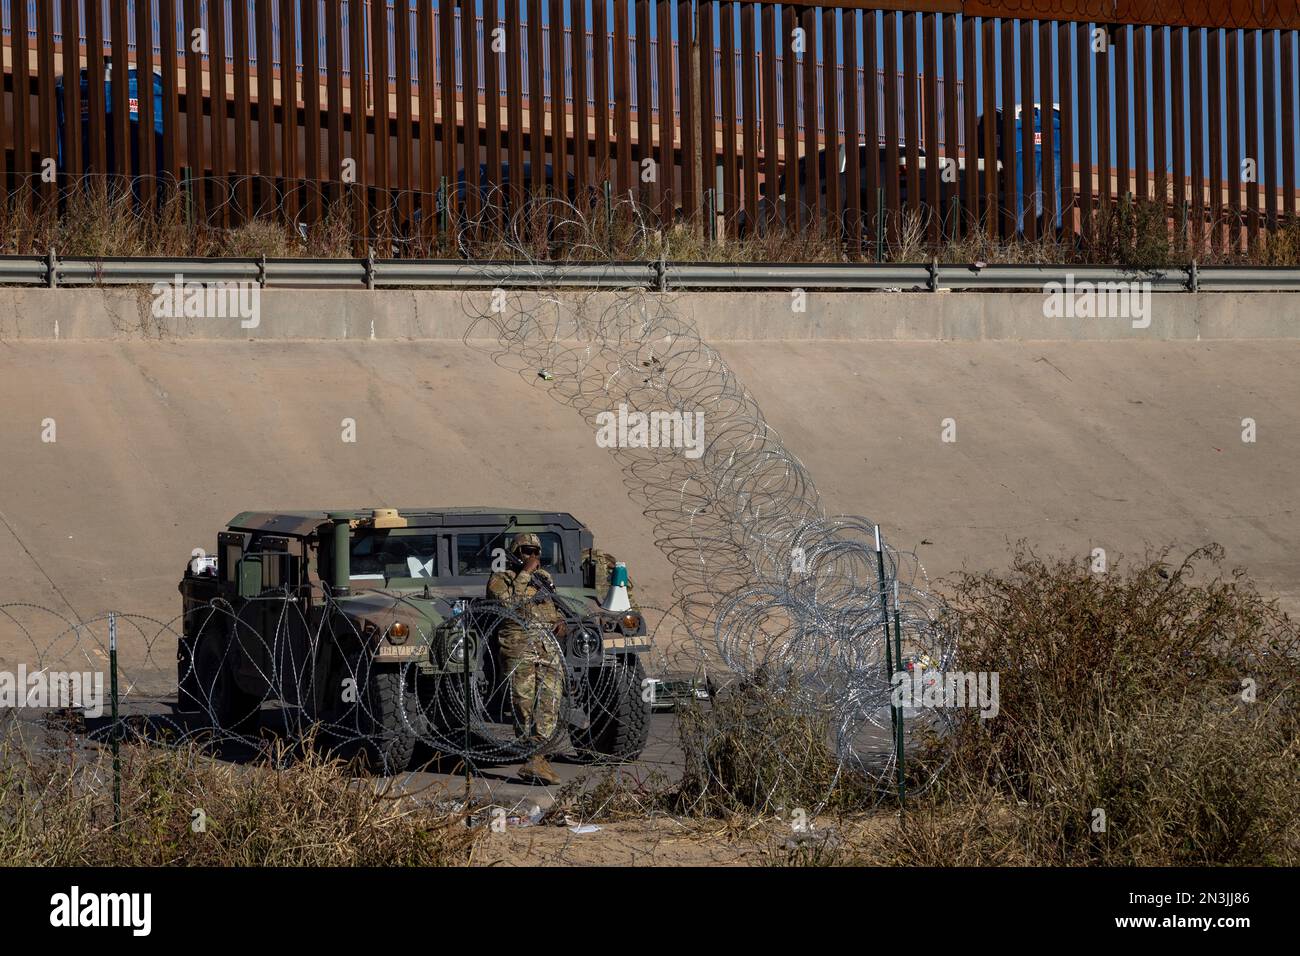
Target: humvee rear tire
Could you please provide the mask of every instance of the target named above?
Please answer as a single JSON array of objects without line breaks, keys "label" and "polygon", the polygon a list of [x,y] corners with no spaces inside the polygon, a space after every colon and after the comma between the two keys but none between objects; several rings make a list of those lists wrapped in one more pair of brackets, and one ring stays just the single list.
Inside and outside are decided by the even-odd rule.
[{"label": "humvee rear tire", "polygon": [[392,667],[371,667],[366,684],[365,706],[360,716],[361,729],[365,736],[364,752],[371,769],[389,774],[403,773],[411,764],[419,737],[418,728],[422,725],[423,717],[416,692],[406,685],[404,669]]},{"label": "humvee rear tire", "polygon": [[588,762],[622,761],[636,759],[644,748],[649,733],[650,703],[642,699],[643,668],[639,659],[633,658],[631,665],[625,661],[590,669],[578,686],[579,703],[588,715],[590,725],[585,728],[570,727],[570,738],[579,759]]},{"label": "humvee rear tire", "polygon": [[198,708],[211,719],[214,728],[245,736],[256,734],[259,722],[261,699],[240,689],[226,659],[229,644],[223,631],[199,636],[194,654],[194,685],[198,692]]}]

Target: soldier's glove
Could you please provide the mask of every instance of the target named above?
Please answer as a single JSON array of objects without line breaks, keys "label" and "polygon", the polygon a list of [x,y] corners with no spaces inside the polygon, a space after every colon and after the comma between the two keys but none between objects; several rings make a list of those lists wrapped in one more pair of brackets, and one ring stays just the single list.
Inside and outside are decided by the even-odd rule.
[{"label": "soldier's glove", "polygon": [[554,634],[559,638],[564,638],[567,634],[567,625],[565,621],[561,620],[554,625]]}]

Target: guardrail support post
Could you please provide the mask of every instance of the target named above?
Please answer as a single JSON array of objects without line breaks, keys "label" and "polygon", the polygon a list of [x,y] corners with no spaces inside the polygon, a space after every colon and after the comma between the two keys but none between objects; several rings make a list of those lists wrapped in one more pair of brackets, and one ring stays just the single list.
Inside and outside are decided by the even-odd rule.
[{"label": "guardrail support post", "polygon": [[52,246],[47,255],[47,277],[46,275],[47,288],[54,289],[58,287],[58,262],[56,250]]},{"label": "guardrail support post", "polygon": [[929,267],[928,289],[932,292],[938,291],[939,285],[939,269],[937,257],[932,257]]},{"label": "guardrail support post", "polygon": [[266,288],[267,282],[267,264],[264,252],[260,257],[259,264],[259,284],[260,288]]},{"label": "guardrail support post", "polygon": [[376,287],[375,280],[375,260],[373,247],[369,247],[367,251],[367,258],[365,261],[365,280],[367,290],[374,291]]},{"label": "guardrail support post", "polygon": [[1188,290],[1194,294],[1199,291],[1199,286],[1198,265],[1196,259],[1193,259],[1189,268]]}]

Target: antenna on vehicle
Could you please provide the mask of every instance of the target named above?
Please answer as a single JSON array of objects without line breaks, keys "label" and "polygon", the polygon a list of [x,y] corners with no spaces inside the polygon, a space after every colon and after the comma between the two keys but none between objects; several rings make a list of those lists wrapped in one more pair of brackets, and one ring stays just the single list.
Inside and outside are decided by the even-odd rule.
[{"label": "antenna on vehicle", "polygon": [[499,539],[513,528],[517,523],[517,516],[512,515],[509,520],[505,528],[498,532],[497,536],[485,543],[473,557],[471,560],[475,560],[496,543]]}]

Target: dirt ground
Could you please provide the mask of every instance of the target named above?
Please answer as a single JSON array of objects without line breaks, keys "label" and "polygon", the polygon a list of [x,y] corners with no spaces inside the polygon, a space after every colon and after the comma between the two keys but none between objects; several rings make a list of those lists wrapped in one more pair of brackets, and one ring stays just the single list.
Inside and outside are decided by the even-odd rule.
[{"label": "dirt ground", "polygon": [[750,866],[783,865],[796,857],[801,847],[810,854],[822,840],[833,846],[844,840],[861,840],[868,831],[891,825],[896,816],[883,812],[873,817],[846,822],[814,818],[806,829],[796,833],[788,823],[772,819],[731,823],[715,820],[696,821],[665,817],[600,824],[595,832],[577,833],[571,826],[557,825],[511,828],[502,833],[487,832],[475,847],[472,863],[477,866]]}]

